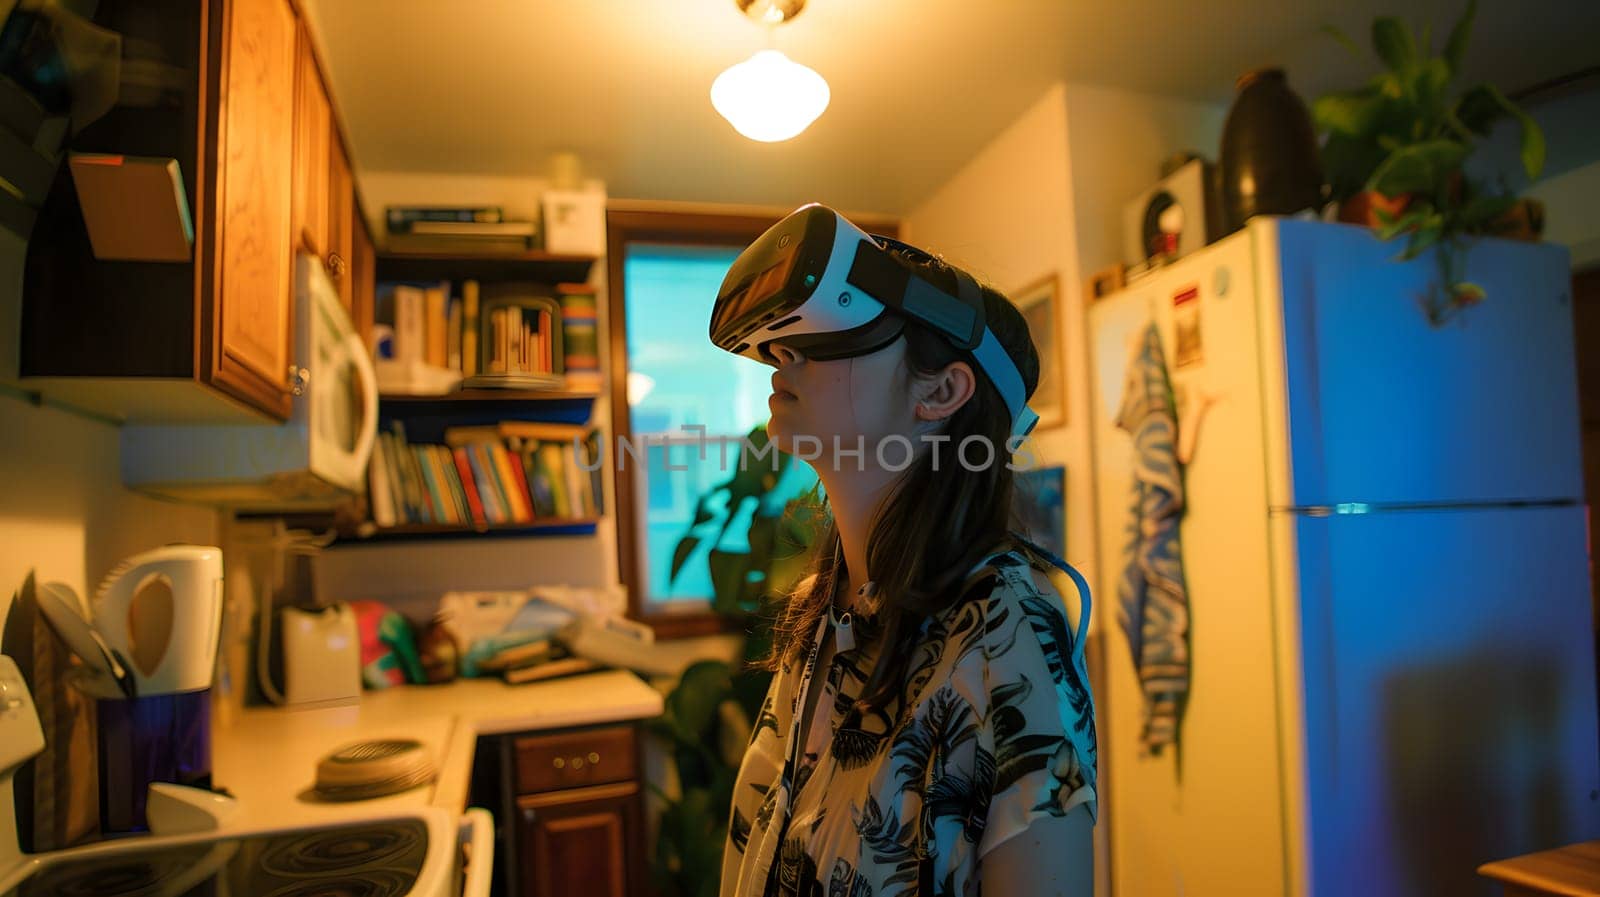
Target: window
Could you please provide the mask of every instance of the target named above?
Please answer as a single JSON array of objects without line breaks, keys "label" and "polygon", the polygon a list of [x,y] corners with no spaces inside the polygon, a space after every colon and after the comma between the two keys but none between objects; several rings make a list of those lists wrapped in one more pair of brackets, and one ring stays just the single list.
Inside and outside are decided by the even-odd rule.
[{"label": "window", "polygon": [[[691,531],[699,501],[737,473],[741,439],[755,427],[767,423],[771,368],[713,347],[708,335],[710,312],[723,277],[740,251],[785,213],[762,216],[624,210],[608,209],[609,319],[612,323],[612,462],[617,472],[619,570],[629,590],[632,615],[651,623],[664,638],[715,631],[721,620],[712,613],[711,538],[701,539],[674,579],[669,573],[681,539]],[[789,463],[768,493],[761,510],[770,513],[816,486],[815,473],[804,463]],[[716,546],[724,551],[743,552],[754,503],[748,502],[728,524]],[[719,521],[726,517],[726,504],[715,495],[708,505]],[[896,233],[893,223],[872,222],[879,233]],[[764,470],[772,465],[770,456],[758,462]]]}]

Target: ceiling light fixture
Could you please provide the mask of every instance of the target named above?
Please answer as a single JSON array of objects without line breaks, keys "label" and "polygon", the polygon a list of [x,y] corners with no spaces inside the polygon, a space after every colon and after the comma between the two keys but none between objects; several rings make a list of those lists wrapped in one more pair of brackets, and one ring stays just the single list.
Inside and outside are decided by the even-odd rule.
[{"label": "ceiling light fixture", "polygon": [[[821,115],[828,105],[831,95],[826,81],[815,71],[791,60],[781,52],[769,46],[742,62],[729,67],[714,80],[710,92],[712,105],[741,135],[762,142],[780,142],[797,136]],[[768,26],[770,45],[772,28],[791,19],[804,8],[805,0],[734,0],[743,13]]]}]

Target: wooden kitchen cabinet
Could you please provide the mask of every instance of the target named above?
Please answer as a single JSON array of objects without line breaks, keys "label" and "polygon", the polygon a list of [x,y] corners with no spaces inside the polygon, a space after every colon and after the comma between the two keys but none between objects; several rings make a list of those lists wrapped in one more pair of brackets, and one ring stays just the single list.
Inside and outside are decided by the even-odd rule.
[{"label": "wooden kitchen cabinet", "polygon": [[19,364],[23,387],[117,419],[158,422],[261,422],[288,417],[294,326],[294,252],[309,247],[327,262],[333,252],[345,270],[340,294],[352,310],[357,301],[350,263],[356,250],[356,202],[351,168],[306,31],[291,0],[101,0],[92,21],[161,59],[172,71],[168,84],[144,92],[126,91],[115,107],[68,139],[69,151],[174,159],[195,234],[190,260],[178,262],[102,260],[93,255],[69,169],[62,164],[38,215],[24,264]]},{"label": "wooden kitchen cabinet", "polygon": [[353,299],[355,286],[353,269],[355,218],[354,185],[352,173],[348,157],[341,141],[335,137],[330,146],[327,207],[328,211],[327,247],[324,256],[326,267],[338,287],[342,302],[347,311],[354,313]]},{"label": "wooden kitchen cabinet", "polygon": [[221,87],[227,99],[220,115],[217,238],[212,275],[201,284],[219,298],[208,304],[217,319],[218,341],[202,345],[202,371],[213,385],[277,417],[288,417],[291,400],[287,380],[292,342],[293,288],[292,249],[289,238],[295,58],[299,44],[296,18],[286,0],[232,0],[228,24]]},{"label": "wooden kitchen cabinet", "polygon": [[521,872],[518,895],[529,897],[630,897],[637,882],[629,863],[641,850],[640,794],[638,782],[625,782],[523,796],[517,799],[517,839],[520,849],[517,859]]},{"label": "wooden kitchen cabinet", "polygon": [[492,749],[479,751],[479,766],[474,769],[474,804],[497,808],[496,892],[511,897],[637,897],[646,893],[644,863],[644,810],[637,725],[624,723],[546,732],[534,732],[491,737]]},{"label": "wooden kitchen cabinet", "polygon": [[356,327],[364,343],[370,347],[372,343],[372,332],[375,320],[376,290],[376,250],[365,218],[352,193],[352,210],[353,226],[350,271],[350,278],[352,285],[351,310]]},{"label": "wooden kitchen cabinet", "polygon": [[300,29],[295,67],[294,141],[293,236],[297,246],[325,259],[328,250],[330,161],[332,114],[331,103],[318,67],[308,31],[303,25]]}]

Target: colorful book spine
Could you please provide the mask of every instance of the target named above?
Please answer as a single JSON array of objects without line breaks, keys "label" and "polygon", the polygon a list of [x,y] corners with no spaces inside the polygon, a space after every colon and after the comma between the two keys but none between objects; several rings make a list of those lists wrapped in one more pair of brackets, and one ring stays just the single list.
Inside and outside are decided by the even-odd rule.
[{"label": "colorful book spine", "polygon": [[475,280],[465,280],[462,285],[462,307],[461,358],[463,375],[470,376],[477,374],[479,370],[479,283]]},{"label": "colorful book spine", "polygon": [[411,446],[412,453],[420,470],[425,489],[426,504],[428,508],[428,523],[447,524],[451,522],[443,502],[442,494],[439,489],[425,446]]},{"label": "colorful book spine", "polygon": [[516,482],[517,490],[523,505],[527,510],[528,521],[538,519],[537,509],[533,506],[531,493],[520,452],[508,450],[505,453]]},{"label": "colorful book spine", "polygon": [[386,226],[391,233],[410,233],[412,223],[420,221],[498,223],[504,219],[501,207],[392,207],[386,207]]},{"label": "colorful book spine", "polygon": [[540,447],[540,457],[549,473],[556,513],[558,517],[569,518],[574,516],[570,499],[567,493],[567,481],[559,445],[553,442],[543,442]]},{"label": "colorful book spine", "polygon": [[504,445],[498,442],[486,444],[493,459],[498,484],[507,498],[514,522],[521,523],[529,522],[533,519],[531,507],[523,503],[521,494],[516,485],[516,479],[511,467],[508,451]]},{"label": "colorful book spine", "polygon": [[465,447],[473,472],[480,496],[484,503],[486,515],[490,523],[497,524],[505,522],[509,519],[503,501],[496,487],[490,460],[484,448],[485,443],[476,443]]},{"label": "colorful book spine", "polygon": [[450,452],[459,477],[474,526],[486,526],[488,521],[481,498],[477,490],[471,465],[465,448],[456,448]]},{"label": "colorful book spine", "polygon": [[535,508],[535,515],[540,518],[552,518],[557,516],[548,473],[539,458],[537,443],[528,443],[521,452],[524,468],[528,477],[531,501]]},{"label": "colorful book spine", "polygon": [[471,521],[470,512],[449,449],[441,445],[431,445],[430,450],[447,490],[457,523],[467,526]]},{"label": "colorful book spine", "polygon": [[598,338],[598,316],[595,290],[586,284],[563,284],[558,286],[561,310],[561,338],[563,349],[563,373],[599,374]]}]

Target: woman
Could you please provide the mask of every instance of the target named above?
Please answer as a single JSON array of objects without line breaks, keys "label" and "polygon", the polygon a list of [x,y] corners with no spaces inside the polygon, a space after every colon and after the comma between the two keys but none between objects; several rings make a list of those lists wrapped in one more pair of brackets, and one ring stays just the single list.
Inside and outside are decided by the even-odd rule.
[{"label": "woman", "polygon": [[[832,514],[810,574],[786,597],[767,664],[775,673],[736,781],[720,886],[723,897],[766,895],[1092,894],[1092,827],[1096,810],[1093,708],[1079,640],[1046,573],[1042,550],[1009,532],[1014,488],[1007,447],[1015,415],[974,355],[912,318],[889,344],[854,357],[815,360],[792,344],[803,342],[823,356],[818,339],[770,342],[761,356],[775,367],[769,436],[782,451],[808,459],[820,477]],[[1032,395],[1040,367],[1024,319],[1001,293],[981,288],[983,318]],[[897,263],[947,295],[972,294],[976,285],[954,269],[903,244],[882,241]],[[991,464],[977,446],[958,459],[957,448],[971,436],[986,440],[997,450]],[[913,459],[890,446],[911,444]]]}]

